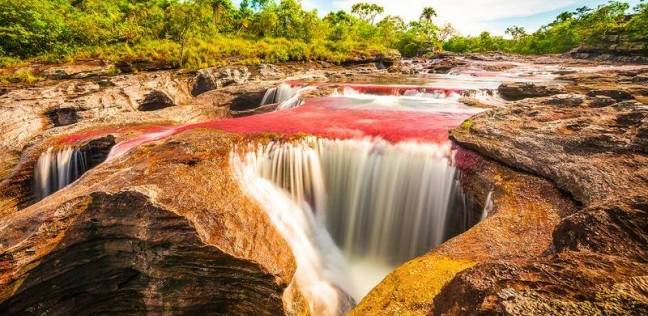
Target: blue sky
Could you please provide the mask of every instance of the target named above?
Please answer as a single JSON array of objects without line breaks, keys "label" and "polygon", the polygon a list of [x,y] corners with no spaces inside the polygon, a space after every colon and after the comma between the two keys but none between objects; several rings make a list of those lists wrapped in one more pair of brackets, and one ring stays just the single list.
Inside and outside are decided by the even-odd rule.
[{"label": "blue sky", "polygon": [[[304,7],[310,9],[317,9],[321,16],[332,10],[349,9],[354,3],[361,2],[377,3],[385,8],[385,14],[398,15],[408,20],[417,19],[424,6],[431,6],[435,8],[439,15],[435,22],[442,23],[450,22],[461,34],[477,34],[484,30],[497,34],[503,34],[507,26],[518,25],[525,27],[529,31],[535,31],[539,26],[549,23],[561,12],[583,6],[595,7],[608,1],[606,0],[469,0],[366,0],[362,1],[356,0],[301,0]],[[629,0],[632,7],[637,4],[640,0]]]}]

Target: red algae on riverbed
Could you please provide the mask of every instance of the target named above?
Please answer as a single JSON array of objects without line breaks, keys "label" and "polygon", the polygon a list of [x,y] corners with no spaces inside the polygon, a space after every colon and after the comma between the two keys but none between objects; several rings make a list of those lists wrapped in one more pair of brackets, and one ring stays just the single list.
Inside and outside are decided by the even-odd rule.
[{"label": "red algae on riverbed", "polygon": [[442,143],[448,141],[448,131],[476,112],[468,107],[445,111],[441,110],[433,111],[404,110],[400,107],[393,110],[382,108],[372,109],[370,104],[346,97],[320,97],[306,100],[305,104],[292,109],[239,118],[216,120],[173,127],[160,127],[149,133],[145,133],[120,143],[114,148],[111,157],[119,156],[134,147],[144,143],[161,139],[189,130],[199,128],[206,128],[241,134],[276,133],[287,135],[308,134],[323,137],[344,139],[366,137],[379,137],[391,142],[397,142],[409,140],[436,143]]},{"label": "red algae on riverbed", "polygon": [[58,142],[62,145],[70,145],[82,142],[95,138],[113,134],[133,134],[152,133],[173,128],[173,125],[151,124],[143,124],[141,125],[132,125],[117,127],[108,127],[83,131],[62,137]]}]

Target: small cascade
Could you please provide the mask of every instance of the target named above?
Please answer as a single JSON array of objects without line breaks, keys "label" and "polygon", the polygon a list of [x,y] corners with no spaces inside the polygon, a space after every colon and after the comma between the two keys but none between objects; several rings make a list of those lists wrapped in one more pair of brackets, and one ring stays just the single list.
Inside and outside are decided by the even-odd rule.
[{"label": "small cascade", "polygon": [[468,99],[468,101],[475,101],[481,104],[492,106],[504,106],[507,102],[500,96],[499,92],[495,89],[476,89],[474,90],[466,90],[462,95],[462,101]]},{"label": "small cascade", "polygon": [[38,160],[34,169],[34,192],[36,200],[40,200],[53,193],[59,190],[78,179],[88,168],[85,153],[70,146],[67,146],[61,149],[48,148],[46,152],[42,153]]},{"label": "small cascade", "polygon": [[494,203],[492,198],[493,192],[494,191],[489,191],[486,200],[484,204],[484,208],[482,212],[481,219],[482,220],[486,219],[488,216],[492,211],[494,207]]},{"label": "small cascade", "polygon": [[378,96],[398,96],[411,97],[426,98],[443,99],[455,97],[461,94],[463,90],[457,89],[449,89],[430,87],[398,85],[370,85],[351,84],[343,86],[342,95],[349,96],[369,95]]},{"label": "small cascade", "polygon": [[271,104],[278,104],[277,109],[282,110],[293,108],[298,106],[301,102],[301,94],[307,91],[314,89],[314,87],[308,87],[292,86],[286,83],[282,83],[276,87],[268,89],[265,94],[261,102],[260,106]]},{"label": "small cascade", "polygon": [[[462,223],[451,223],[449,214],[461,221],[467,212],[457,177],[457,170],[451,165],[452,150],[449,142],[440,144],[409,142],[392,144],[380,139],[373,138],[340,140],[321,139],[310,137],[297,142],[273,143],[259,146],[248,151],[245,161],[252,166],[258,176],[269,181],[284,191],[294,204],[314,213],[317,223],[324,225],[349,262],[356,291],[352,295],[358,300],[397,265],[432,249],[447,239],[450,233],[458,229],[465,231]],[[454,225],[450,230],[447,225]]]}]

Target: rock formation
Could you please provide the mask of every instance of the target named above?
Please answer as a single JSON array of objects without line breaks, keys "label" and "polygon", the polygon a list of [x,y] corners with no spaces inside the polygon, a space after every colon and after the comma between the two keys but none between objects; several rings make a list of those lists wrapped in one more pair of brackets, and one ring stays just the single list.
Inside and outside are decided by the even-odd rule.
[{"label": "rock formation", "polygon": [[[528,70],[520,76],[539,77],[535,82],[507,82],[498,87],[499,95],[512,102],[485,103],[474,97],[474,103],[493,108],[466,121],[450,135],[457,145],[453,163],[462,171],[458,181],[477,212],[485,209],[483,221],[428,253],[399,266],[360,302],[351,315],[430,315],[503,314],[519,315],[604,314],[648,314],[648,106],[647,69],[634,66],[600,70],[595,63],[556,57],[519,57],[475,54],[468,56],[439,56],[439,60],[396,60],[396,56],[362,57],[344,67],[323,63],[211,68],[192,73],[167,69],[169,65],[121,64],[111,67],[104,64],[55,66],[42,72],[48,80],[32,87],[9,86],[0,88],[0,234],[0,314],[77,314],[81,313],[287,315],[319,314],[296,283],[296,261],[292,249],[260,205],[240,188],[229,166],[229,154],[239,144],[267,142],[284,136],[258,134],[236,135],[209,128],[191,128],[156,139],[177,125],[275,110],[276,103],[260,107],[265,91],[283,81],[298,80],[332,83],[307,93],[306,98],[331,94],[348,81],[407,82],[409,74],[463,72],[477,77],[514,69],[521,63],[578,65],[582,71],[557,66],[548,74]],[[68,187],[37,202],[33,196],[34,167],[43,151],[69,145],[85,153],[90,170]],[[112,147],[147,133],[151,140],[108,159]]]},{"label": "rock formation", "polygon": [[3,218],[0,233],[0,310],[3,314],[38,313],[191,313],[260,314],[270,315],[299,313],[306,308],[299,292],[292,285],[295,263],[285,242],[275,230],[260,207],[243,195],[227,171],[229,152],[233,143],[240,142],[240,138],[213,132],[188,132],[159,145],[141,147],[125,157],[102,164],[66,190],[51,196],[37,204]]}]

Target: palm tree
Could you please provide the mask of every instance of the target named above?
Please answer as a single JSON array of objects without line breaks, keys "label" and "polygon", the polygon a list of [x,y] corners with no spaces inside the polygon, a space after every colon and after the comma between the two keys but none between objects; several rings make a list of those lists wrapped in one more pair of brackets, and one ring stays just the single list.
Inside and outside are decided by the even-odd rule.
[{"label": "palm tree", "polygon": [[437,14],[436,10],[432,7],[425,7],[420,17],[421,20],[432,21],[433,18],[437,16]]}]

